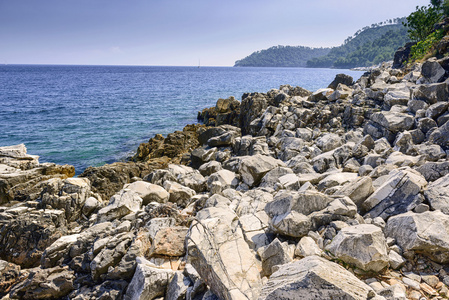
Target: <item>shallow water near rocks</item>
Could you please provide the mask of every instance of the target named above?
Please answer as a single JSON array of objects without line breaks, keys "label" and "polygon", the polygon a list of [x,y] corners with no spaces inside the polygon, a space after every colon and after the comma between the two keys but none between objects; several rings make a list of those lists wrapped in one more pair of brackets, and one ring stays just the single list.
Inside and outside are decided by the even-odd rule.
[{"label": "shallow water near rocks", "polygon": [[218,99],[233,96],[240,100],[243,93],[250,92],[265,92],[284,84],[302,87],[312,91],[325,87],[333,80],[336,74],[343,73],[353,76],[356,81],[364,72],[332,69],[279,68],[187,67],[120,66],[66,66],[44,65],[1,65],[0,70],[0,146],[4,146],[25,143],[30,154],[40,155],[40,162],[51,162],[74,165],[78,175],[88,166],[97,166],[125,159],[133,154],[139,144],[146,141],[158,133],[165,135],[176,130],[181,130],[187,124],[196,123],[197,112],[207,107],[214,106]]}]

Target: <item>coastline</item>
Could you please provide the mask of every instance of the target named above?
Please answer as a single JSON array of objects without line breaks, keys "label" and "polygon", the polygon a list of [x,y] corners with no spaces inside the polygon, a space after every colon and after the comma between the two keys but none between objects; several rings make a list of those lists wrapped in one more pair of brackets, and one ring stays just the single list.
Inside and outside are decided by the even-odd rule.
[{"label": "coastline", "polygon": [[[43,295],[81,299],[85,297],[109,297],[115,299],[130,299],[142,297],[172,299],[200,295],[200,299],[271,299],[280,293],[294,293],[305,299],[315,296],[327,298],[342,295],[356,299],[384,299],[392,292],[408,298],[417,293],[428,296],[447,295],[449,237],[442,233],[449,230],[449,200],[438,193],[446,190],[449,177],[449,96],[446,60],[429,60],[405,74],[385,64],[371,70],[354,83],[350,76],[341,74],[327,87],[314,92],[287,85],[269,91],[244,94],[241,101],[234,98],[219,99],[214,107],[203,109],[197,116],[204,124],[189,125],[164,137],[160,134],[140,145],[132,162],[118,162],[100,167],[89,167],[76,179],[71,167],[39,162],[37,157],[27,154],[25,146],[0,147],[0,224],[4,230],[0,234],[0,275],[8,278],[0,288],[0,296],[37,298]],[[303,288],[289,291],[284,286],[293,284]],[[322,279],[330,283],[325,289],[321,286]],[[423,230],[416,223],[436,230]]]}]

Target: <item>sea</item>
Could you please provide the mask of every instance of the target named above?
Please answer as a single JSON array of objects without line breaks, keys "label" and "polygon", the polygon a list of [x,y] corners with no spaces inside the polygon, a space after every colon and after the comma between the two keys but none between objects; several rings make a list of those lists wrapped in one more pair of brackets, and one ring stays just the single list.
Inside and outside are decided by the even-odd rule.
[{"label": "sea", "polygon": [[311,91],[326,87],[338,73],[345,73],[357,80],[364,72],[357,71],[330,69],[288,68],[183,67],[144,66],[89,66],[67,65],[0,65],[0,146],[14,145],[24,143],[31,154],[40,156],[40,162],[53,162],[59,164],[70,164],[75,166],[76,174],[80,174],[89,166],[99,166],[109,163],[126,160],[134,154],[139,144],[159,133],[164,135],[182,129],[185,125],[197,123],[197,113],[207,107],[215,106],[217,99],[233,96],[239,100],[245,92],[265,92],[285,84],[302,87]]}]

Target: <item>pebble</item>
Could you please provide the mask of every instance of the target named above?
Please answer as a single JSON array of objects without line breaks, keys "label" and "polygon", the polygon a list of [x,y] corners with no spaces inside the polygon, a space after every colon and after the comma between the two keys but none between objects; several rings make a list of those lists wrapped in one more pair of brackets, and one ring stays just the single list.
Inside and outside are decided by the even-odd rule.
[{"label": "pebble", "polygon": [[438,285],[439,281],[438,277],[434,275],[424,275],[420,277],[422,278],[422,280],[430,286],[434,288]]},{"label": "pebble", "polygon": [[405,277],[402,279],[403,283],[412,288],[416,290],[420,290],[421,289],[420,287],[420,283],[416,281],[406,277]]}]

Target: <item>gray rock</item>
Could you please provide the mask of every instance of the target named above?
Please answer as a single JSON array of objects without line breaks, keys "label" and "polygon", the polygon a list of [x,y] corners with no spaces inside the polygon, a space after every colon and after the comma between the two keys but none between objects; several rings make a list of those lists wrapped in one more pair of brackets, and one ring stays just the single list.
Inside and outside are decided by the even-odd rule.
[{"label": "gray rock", "polygon": [[290,247],[287,242],[281,243],[277,238],[267,246],[259,249],[258,252],[260,257],[262,261],[262,275],[266,276],[270,276],[273,272],[273,267],[284,264],[289,263],[293,261],[294,248]]},{"label": "gray rock", "polygon": [[418,213],[409,212],[392,217],[388,221],[385,230],[386,236],[394,238],[399,246],[405,251],[415,251],[423,254],[429,257],[433,260],[439,263],[445,263],[449,262],[449,216],[439,211],[430,211],[417,214]]},{"label": "gray rock", "polygon": [[449,214],[449,174],[429,184],[426,191],[424,192],[425,198],[429,201],[430,205],[433,210],[441,210],[444,214]]},{"label": "gray rock", "polygon": [[142,181],[137,181],[130,184],[126,184],[123,189],[129,189],[137,193],[143,200],[142,205],[146,205],[151,202],[165,203],[168,202],[170,194],[163,188],[161,186]]},{"label": "gray rock", "polygon": [[425,134],[431,130],[433,128],[437,127],[437,123],[431,118],[427,117],[425,118],[423,118],[418,121],[418,126],[417,124],[418,129],[422,131]]},{"label": "gray rock", "polygon": [[316,144],[323,152],[327,152],[337,148],[341,146],[343,143],[343,141],[341,137],[337,135],[332,133],[328,133],[316,140]]},{"label": "gray rock", "polygon": [[423,63],[421,73],[428,81],[430,83],[436,83],[440,81],[446,73],[444,69],[437,61],[429,59]]},{"label": "gray rock", "polygon": [[222,170],[222,167],[220,163],[216,161],[211,161],[201,165],[199,168],[200,173],[204,176],[208,176],[212,174],[221,170]]},{"label": "gray rock", "polygon": [[181,206],[185,207],[189,204],[191,197],[192,197],[197,194],[196,193],[193,189],[187,187],[180,184],[176,182],[170,181],[166,181],[164,184],[164,188],[170,195],[169,201],[177,204]]},{"label": "gray rock", "polygon": [[371,135],[375,139],[385,137],[390,143],[394,141],[396,134],[405,130],[411,130],[414,124],[414,118],[411,116],[403,113],[397,112],[387,111],[383,111],[372,114],[369,122],[365,125],[364,129],[364,133]]},{"label": "gray rock", "polygon": [[236,216],[231,210],[210,208],[202,211],[197,216],[198,221],[194,221],[190,228],[186,241],[189,259],[202,278],[207,282],[213,293],[223,299],[254,299],[258,297],[262,285],[255,257],[252,253],[248,245],[245,241],[241,230],[237,225]]},{"label": "gray rock", "polygon": [[320,256],[324,253],[323,252],[312,238],[308,236],[303,236],[296,246],[295,251],[295,255],[301,257],[314,256],[312,255]]},{"label": "gray rock", "polygon": [[362,208],[365,212],[369,212],[372,217],[378,217],[379,216],[385,219],[391,216],[406,212],[411,210],[422,201],[419,194],[423,188],[427,185],[427,181],[417,172],[409,168],[405,168],[391,171],[388,180],[363,202]]},{"label": "gray rock", "polygon": [[332,241],[332,242],[326,249],[333,254],[333,255],[347,263],[352,264],[365,271],[379,272],[387,266],[389,261],[386,241],[381,228],[370,224],[363,224],[361,225],[351,226],[343,228]]},{"label": "gray rock", "polygon": [[259,187],[266,187],[273,188],[274,190],[275,185],[279,182],[279,178],[285,175],[289,174],[293,174],[293,172],[290,168],[284,167],[276,167],[265,174],[265,175],[262,179],[259,185]]},{"label": "gray rock", "polygon": [[219,193],[224,190],[230,188],[235,188],[239,185],[239,181],[235,173],[231,171],[223,169],[223,170],[218,171],[210,175],[207,181],[207,186],[209,191],[213,193]]},{"label": "gray rock", "polygon": [[446,122],[445,124],[441,126],[437,129],[433,131],[432,132],[429,137],[428,140],[430,143],[439,145],[440,146],[445,150],[449,150],[449,122]]},{"label": "gray rock", "polygon": [[141,208],[143,200],[138,194],[130,190],[123,190],[111,197],[108,205],[100,210],[97,217],[99,222],[103,222],[118,219],[128,214],[137,212]]},{"label": "gray rock", "polygon": [[41,264],[43,268],[49,268],[64,264],[63,263],[67,258],[68,260],[70,247],[76,242],[80,236],[80,234],[73,234],[75,235],[64,236],[58,239],[48,247],[45,250],[42,255]]},{"label": "gray rock", "polygon": [[362,203],[374,192],[373,183],[371,178],[367,176],[357,178],[357,179],[344,185],[343,187],[338,190],[337,194],[348,196],[358,207],[361,207]]},{"label": "gray rock", "polygon": [[430,105],[426,102],[422,100],[413,99],[408,102],[408,108],[409,108],[411,112],[415,113],[419,110],[420,110],[424,109],[425,111],[428,107]]},{"label": "gray rock", "polygon": [[328,88],[333,89],[335,90],[339,84],[343,84],[347,86],[350,86],[354,84],[353,78],[351,76],[344,74],[337,74],[333,81],[329,84]]},{"label": "gray rock", "polygon": [[166,295],[166,299],[175,300],[181,300],[185,299],[187,291],[187,289],[194,283],[188,278],[190,277],[184,276],[184,275],[181,271],[177,271],[170,282],[168,286]]},{"label": "gray rock", "polygon": [[444,82],[442,83],[424,84],[418,85],[416,89],[413,92],[413,98],[416,99],[422,100],[430,104],[436,103],[440,101],[446,101],[449,95],[448,89],[448,85]]},{"label": "gray rock", "polygon": [[285,164],[281,161],[268,156],[261,155],[257,154],[258,155],[240,157],[239,172],[241,174],[243,182],[249,186],[257,186],[260,182],[264,175],[273,169],[279,166],[285,167]]},{"label": "gray rock", "polygon": [[438,118],[441,115],[445,112],[446,112],[449,106],[449,103],[447,102],[438,102],[436,103],[431,105],[427,108],[426,113],[426,117],[434,119]]},{"label": "gray rock", "polygon": [[280,266],[278,270],[272,274],[267,283],[262,290],[259,300],[280,299],[359,299],[357,300],[368,299],[373,292],[371,288],[341,266],[316,256],[310,256],[298,261]]},{"label": "gray rock", "polygon": [[449,173],[449,162],[445,161],[446,162],[427,162],[420,166],[415,169],[422,174],[428,182],[429,181],[434,181],[444,176]]},{"label": "gray rock", "polygon": [[127,289],[124,299],[127,300],[152,299],[165,295],[167,287],[175,273],[175,272],[171,270],[161,269],[156,267],[144,258],[139,256],[137,259],[137,265],[135,273]]}]

